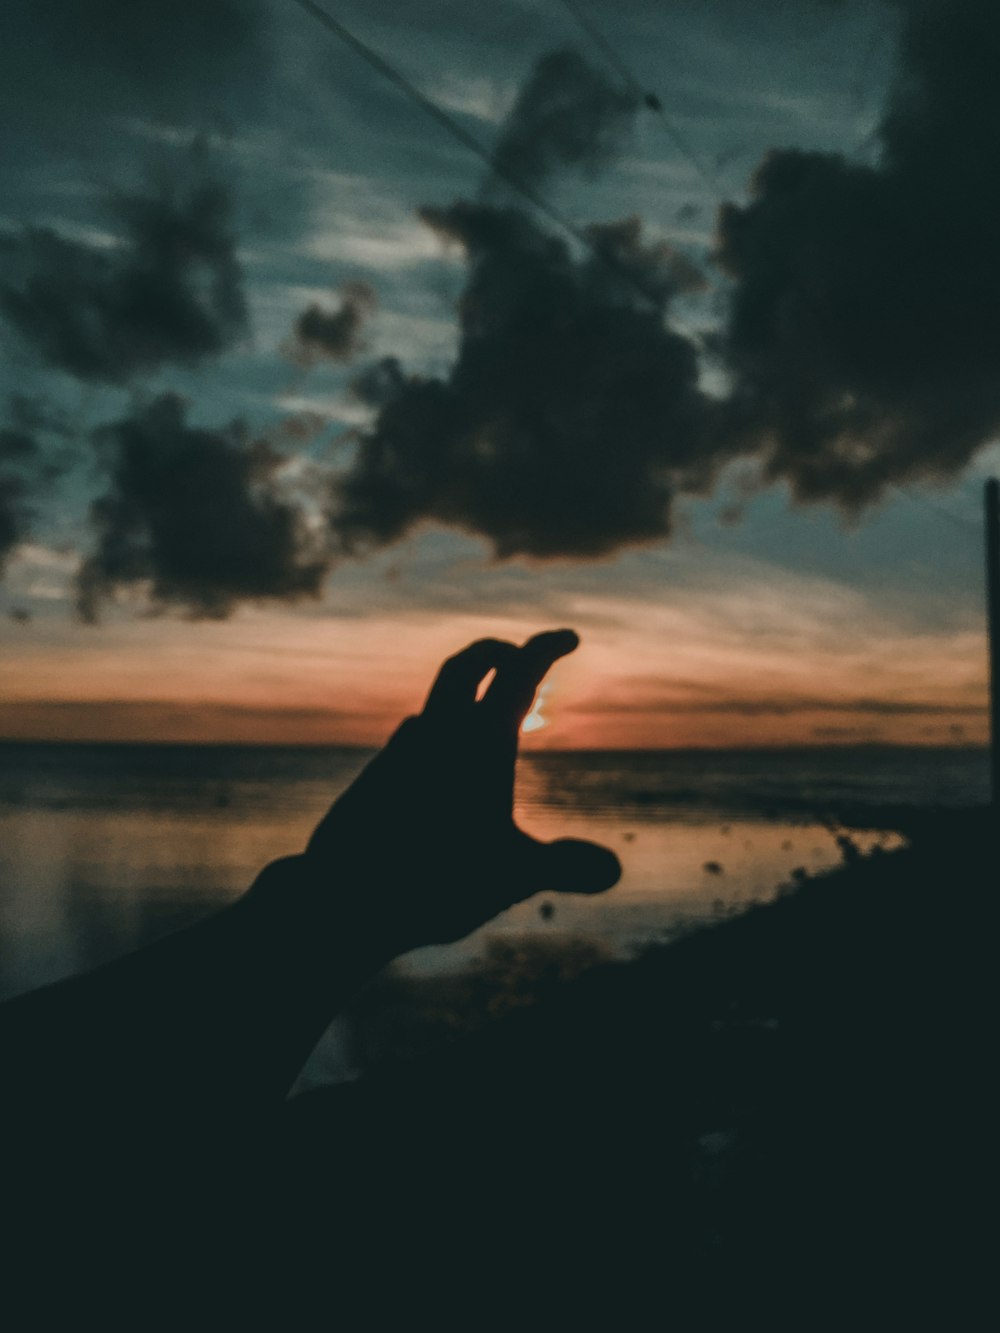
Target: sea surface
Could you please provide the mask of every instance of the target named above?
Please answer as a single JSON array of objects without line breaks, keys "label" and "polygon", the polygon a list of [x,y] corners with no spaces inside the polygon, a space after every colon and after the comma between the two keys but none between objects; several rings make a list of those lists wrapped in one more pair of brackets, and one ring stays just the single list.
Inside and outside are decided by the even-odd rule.
[{"label": "sea surface", "polygon": [[[516,805],[521,826],[538,837],[585,836],[611,845],[624,863],[623,880],[599,899],[544,896],[514,909],[460,945],[412,954],[405,967],[437,973],[469,965],[497,935],[582,936],[621,956],[688,927],[770,897],[797,877],[837,864],[844,854],[844,818],[851,820],[850,836],[860,848],[898,845],[897,812],[982,804],[988,794],[988,758],[982,749],[833,748],[822,750],[527,754],[520,762]],[[0,744],[0,997],[7,997],[102,962],[205,915],[240,894],[269,860],[301,849],[315,823],[371,756],[359,750],[315,748]]]}]

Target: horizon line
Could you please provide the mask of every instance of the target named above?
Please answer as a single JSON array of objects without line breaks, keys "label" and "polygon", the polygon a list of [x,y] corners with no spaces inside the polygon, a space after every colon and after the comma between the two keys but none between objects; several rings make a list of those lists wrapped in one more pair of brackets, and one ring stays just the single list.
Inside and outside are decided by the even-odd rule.
[{"label": "horizon line", "polygon": [[[826,750],[975,750],[987,753],[992,749],[989,742],[961,741],[831,740],[776,743],[748,743],[729,745],[627,746],[534,746],[522,748],[518,757],[576,754],[645,754],[819,751]],[[99,739],[0,736],[0,747],[55,746],[81,748],[247,749],[342,750],[376,754],[386,743],[361,744],[352,742],[259,740],[255,741],[212,739]]]}]

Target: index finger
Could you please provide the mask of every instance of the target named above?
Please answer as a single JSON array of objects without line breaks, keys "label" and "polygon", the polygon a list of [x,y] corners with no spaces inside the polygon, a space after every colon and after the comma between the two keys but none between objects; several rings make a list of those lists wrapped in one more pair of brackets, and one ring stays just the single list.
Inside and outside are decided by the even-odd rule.
[{"label": "index finger", "polygon": [[477,641],[446,660],[440,669],[428,696],[423,710],[425,715],[455,712],[474,704],[478,688],[486,676],[518,651],[515,645],[506,641],[488,638]]}]

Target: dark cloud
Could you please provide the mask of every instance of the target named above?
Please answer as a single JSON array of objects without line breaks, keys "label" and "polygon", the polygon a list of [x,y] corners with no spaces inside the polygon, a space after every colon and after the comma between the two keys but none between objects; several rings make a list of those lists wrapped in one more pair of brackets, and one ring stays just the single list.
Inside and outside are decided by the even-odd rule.
[{"label": "dark cloud", "polygon": [[1000,7],[977,0],[905,0],[898,77],[879,131],[882,160],[874,167],[855,164],[840,155],[785,150],[771,154],[757,172],[749,205],[724,207],[720,219],[718,261],[734,281],[731,311],[722,346],[733,380],[729,425],[744,448],[760,450],[767,478],[785,480],[800,500],[833,500],[849,510],[878,498],[890,483],[955,476],[1000,427],[1000,253],[995,242],[1000,215],[1000,181],[995,170],[1000,118],[994,75],[1000,59]]},{"label": "dark cloud", "polygon": [[7,0],[4,9],[4,41],[0,57],[0,108],[18,107],[36,119],[65,120],[68,105],[127,110],[129,94],[155,98],[160,109],[210,105],[222,111],[234,86],[258,84],[270,67],[266,10],[260,0],[163,0],[45,0]]},{"label": "dark cloud", "polygon": [[113,207],[122,232],[115,244],[101,245],[69,240],[45,229],[31,228],[16,238],[5,238],[20,280],[0,284],[0,311],[47,365],[86,379],[118,383],[171,362],[193,364],[224,349],[246,329],[246,315],[241,272],[231,228],[229,192],[223,185],[203,180],[189,185],[167,184],[149,192],[118,196]]},{"label": "dark cloud", "polygon": [[[1000,62],[1000,8],[981,0],[898,0],[903,25],[897,75],[879,130],[879,164],[862,165],[838,153],[772,151],[755,174],[750,203],[721,209],[716,259],[731,283],[728,313],[716,347],[730,382],[725,397],[712,399],[699,391],[695,343],[670,329],[671,301],[686,283],[679,260],[644,242],[637,221],[590,228],[590,255],[545,232],[520,211],[466,203],[421,212],[426,222],[466,252],[469,278],[461,300],[459,357],[447,378],[408,378],[396,362],[381,362],[356,384],[356,393],[379,409],[374,426],[360,437],[356,460],[335,486],[334,527],[348,551],[391,542],[425,519],[485,535],[499,555],[590,556],[670,534],[672,497],[709,489],[722,463],[740,456],[759,465],[757,484],[784,481],[799,501],[831,501],[850,511],[878,499],[891,484],[953,478],[1000,429],[1000,254],[995,241],[1000,212],[1000,180],[993,169],[1000,125],[992,73]],[[499,139],[501,163],[537,188],[565,166],[595,168],[607,159],[631,112],[574,57],[561,53],[539,62]]]},{"label": "dark cloud", "polygon": [[[796,497],[858,508],[896,481],[952,476],[1000,426],[1000,263],[995,238],[1000,189],[992,172],[1000,115],[991,77],[1000,53],[1000,12],[978,0],[898,0],[904,31],[898,79],[880,128],[881,160],[871,167],[835,154],[780,150],[760,165],[749,203],[722,209],[716,258],[731,282],[731,303],[717,349],[732,381],[726,398],[711,398],[699,388],[698,344],[671,326],[678,298],[700,278],[674,251],[649,239],[636,219],[584,227],[590,248],[556,235],[522,209],[501,205],[490,177],[477,201],[421,210],[424,221],[465,254],[468,277],[459,308],[459,350],[449,374],[420,378],[387,356],[355,377],[352,392],[376,411],[372,426],[357,434],[353,459],[331,484],[335,548],[353,553],[389,544],[426,520],[484,535],[499,555],[592,557],[669,535],[675,496],[708,491],[723,464],[738,456],[761,461],[764,480],[787,482]],[[166,397],[105,431],[113,485],[96,509],[99,547],[84,571],[80,605],[89,613],[118,586],[148,580],[156,602],[222,615],[240,598],[315,594],[329,562],[307,541],[304,520],[278,484],[279,455],[233,431],[207,431],[188,426],[178,401]],[[245,313],[225,189],[205,184],[124,200],[120,244],[102,248],[37,230],[6,237],[4,261],[15,271],[0,291],[0,309],[49,364],[83,378],[118,383],[171,362],[192,363],[221,350],[244,331]],[[497,165],[539,191],[568,169],[595,172],[625,143],[635,103],[572,52],[556,52],[536,65],[497,141]],[[295,323],[295,350],[306,360],[346,361],[361,349],[371,289],[348,286],[338,307],[310,306]],[[0,510],[21,525],[26,502],[18,472]]]},{"label": "dark cloud", "polygon": [[553,51],[540,58],[520,91],[495,147],[494,156],[498,169],[535,188],[547,181],[554,173],[569,166],[593,175],[622,150],[639,103],[632,93],[619,87],[572,49]]},{"label": "dark cloud", "polygon": [[[590,226],[582,255],[516,208],[461,201],[448,208],[423,208],[419,216],[447,242],[462,246],[469,274],[459,305],[460,347],[448,378],[407,377],[396,358],[385,358],[354,380],[354,393],[380,410],[372,428],[360,435],[354,463],[334,482],[332,522],[338,547],[351,553],[391,543],[422,521],[431,520],[486,536],[500,556],[595,556],[668,533],[675,489],[705,487],[714,472],[694,347],[664,322],[672,299],[702,282],[701,275],[665,244],[646,242],[638,219]],[[595,171],[619,150],[636,104],[573,51],[557,51],[539,60],[515,103],[496,147],[497,167],[536,188],[562,168]]]},{"label": "dark cloud", "polygon": [[402,390],[406,383],[406,378],[401,361],[397,357],[387,356],[364,368],[351,382],[351,390],[359,400],[373,407],[384,407]]},{"label": "dark cloud", "polygon": [[461,339],[458,357],[448,379],[406,379],[392,362],[374,369],[360,391],[370,398],[388,395],[373,428],[361,436],[354,465],[335,483],[334,527],[341,545],[350,551],[392,542],[425,518],[484,534],[500,555],[592,556],[668,533],[672,492],[708,485],[715,463],[706,433],[706,403],[699,390],[695,352],[688,340],[670,331],[663,319],[671,300],[694,281],[692,270],[665,245],[645,242],[637,219],[588,229],[596,251],[575,259],[564,242],[545,233],[518,211],[460,202],[447,209],[424,209],[421,216],[443,236],[463,245],[470,271],[460,308]]},{"label": "dark cloud", "polygon": [[31,519],[31,509],[28,503],[27,488],[22,478],[6,469],[3,460],[4,441],[0,433],[0,574],[2,574],[11,553],[27,536]]},{"label": "dark cloud", "polygon": [[338,362],[348,361],[364,349],[363,332],[365,323],[376,306],[376,293],[369,283],[359,281],[344,284],[340,292],[340,306],[334,310],[327,310],[317,303],[313,303],[299,315],[295,323],[291,354],[303,364],[310,364],[322,359]]},{"label": "dark cloud", "polygon": [[298,507],[287,495],[277,474],[285,459],[266,442],[249,440],[239,423],[222,430],[207,430],[186,423],[184,403],[168,393],[99,433],[98,446],[110,456],[111,488],[91,509],[99,540],[79,575],[78,606],[83,619],[95,620],[102,601],[128,585],[147,584],[153,606],[179,606],[200,617],[224,618],[240,600],[317,597],[330,564]]},{"label": "dark cloud", "polygon": [[66,462],[51,446],[52,439],[65,436],[66,428],[59,418],[38,401],[25,395],[15,394],[8,400],[6,423],[0,427],[0,576],[12,551],[29,536],[40,491],[64,470]]}]

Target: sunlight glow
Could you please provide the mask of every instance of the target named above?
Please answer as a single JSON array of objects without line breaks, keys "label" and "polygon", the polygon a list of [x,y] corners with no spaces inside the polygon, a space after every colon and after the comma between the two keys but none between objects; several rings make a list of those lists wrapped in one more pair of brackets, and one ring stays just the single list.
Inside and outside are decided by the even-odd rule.
[{"label": "sunlight glow", "polygon": [[526,734],[540,730],[548,726],[549,719],[542,715],[542,708],[548,689],[548,685],[543,685],[537,694],[531,709],[521,725],[521,732]]}]

